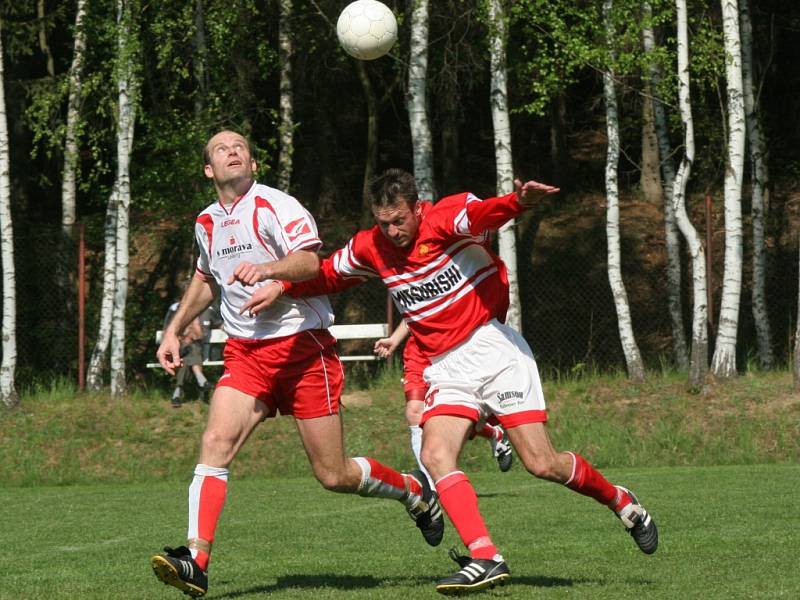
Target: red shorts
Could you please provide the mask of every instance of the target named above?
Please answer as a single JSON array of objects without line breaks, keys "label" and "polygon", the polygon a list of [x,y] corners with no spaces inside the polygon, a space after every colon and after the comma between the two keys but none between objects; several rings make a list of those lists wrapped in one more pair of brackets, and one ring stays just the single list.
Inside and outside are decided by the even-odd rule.
[{"label": "red shorts", "polygon": [[268,406],[270,418],[279,413],[283,415],[293,415],[298,419],[309,419],[338,413],[339,402],[344,382],[342,366],[334,347],[335,339],[327,330],[307,330],[290,336],[261,340],[229,338],[226,343],[223,356],[225,369],[218,382],[217,387],[230,387],[254,397]]},{"label": "red shorts", "polygon": [[429,359],[422,354],[415,339],[412,334],[407,340],[403,354],[403,384],[406,400],[416,400],[423,401],[428,387],[423,377],[424,370],[431,364]]}]

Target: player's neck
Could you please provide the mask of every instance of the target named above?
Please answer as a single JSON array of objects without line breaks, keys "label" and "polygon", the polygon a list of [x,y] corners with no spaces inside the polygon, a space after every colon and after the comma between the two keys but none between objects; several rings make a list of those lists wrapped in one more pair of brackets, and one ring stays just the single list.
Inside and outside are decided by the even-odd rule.
[{"label": "player's neck", "polygon": [[248,177],[215,184],[218,195],[219,202],[226,207],[231,205],[248,192],[254,182],[253,178]]}]

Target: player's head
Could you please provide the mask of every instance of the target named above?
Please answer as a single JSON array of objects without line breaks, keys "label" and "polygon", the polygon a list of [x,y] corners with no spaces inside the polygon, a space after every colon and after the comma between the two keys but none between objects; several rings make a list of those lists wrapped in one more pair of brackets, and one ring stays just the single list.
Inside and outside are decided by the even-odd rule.
[{"label": "player's head", "polygon": [[418,196],[415,181],[413,175],[400,169],[388,169],[369,183],[367,189],[374,217],[383,234],[393,243],[399,247],[406,247],[412,244],[416,236],[419,225],[419,213],[417,207]]},{"label": "player's head", "polygon": [[222,130],[211,137],[204,148],[203,154],[204,162],[204,171],[207,177],[213,179],[216,184],[221,185],[244,179],[251,179],[256,169],[256,163],[252,157],[248,140],[239,133],[228,130]]}]

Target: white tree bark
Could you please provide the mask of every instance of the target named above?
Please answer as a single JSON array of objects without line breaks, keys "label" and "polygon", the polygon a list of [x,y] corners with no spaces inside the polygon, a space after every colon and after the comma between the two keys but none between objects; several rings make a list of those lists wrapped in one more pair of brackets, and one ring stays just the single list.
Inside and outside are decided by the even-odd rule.
[{"label": "white tree bark", "polygon": [[15,375],[17,359],[16,332],[16,285],[14,255],[14,235],[11,210],[9,133],[5,101],[2,33],[2,20],[0,20],[0,268],[2,268],[2,359],[0,363],[0,401],[9,408],[15,406],[20,402],[15,384]]},{"label": "white tree bark", "polygon": [[[794,387],[795,391],[800,391],[800,277],[798,280],[798,289],[797,312],[794,344],[793,369],[793,373]],[[799,256],[798,265],[800,265],[800,235],[798,238],[798,254]]]},{"label": "white tree bark", "polygon": [[724,189],[725,239],[725,254],[722,296],[715,350],[712,362],[712,371],[717,378],[728,378],[736,375],[736,348],[742,276],[742,219],[741,202],[745,139],[745,116],[742,90],[741,49],[737,0],[721,0],[723,23],[723,36],[726,55],[726,69],[728,128],[728,142]]},{"label": "white tree bark", "polygon": [[[619,214],[618,172],[619,152],[619,126],[616,93],[613,67],[609,66],[603,74],[608,141],[605,174],[607,201],[607,221],[606,225],[607,241],[608,276],[617,314],[620,339],[627,367],[629,378],[634,381],[643,381],[645,377],[645,370],[633,329],[627,293],[622,279]],[[610,45],[616,37],[613,22],[610,14],[613,7],[613,0],[603,0],[603,10],[607,40]],[[612,49],[610,53],[613,60],[614,54]]]},{"label": "white tree bark", "polygon": [[684,154],[674,182],[672,197],[676,222],[687,243],[692,263],[693,299],[692,342],[689,376],[690,383],[695,386],[702,384],[708,369],[707,298],[707,281],[704,249],[699,235],[689,219],[686,209],[686,190],[695,154],[695,147],[691,104],[689,70],[687,11],[686,0],[676,0],[677,18],[677,61],[679,105],[684,134]]},{"label": "white tree bark", "polygon": [[[662,187],[663,197],[666,253],[667,260],[666,269],[668,291],[668,308],[671,326],[673,352],[676,364],[683,370],[689,368],[689,359],[686,341],[681,294],[682,274],[679,231],[676,222],[675,210],[673,206],[673,191],[675,179],[675,171],[671,157],[672,151],[669,139],[669,132],[664,104],[658,96],[657,90],[662,79],[662,74],[659,66],[655,60],[650,60],[648,70],[648,74],[654,96],[653,101],[653,112],[663,183]],[[643,4],[643,44],[645,52],[653,57],[655,48],[655,37],[651,26],[652,20],[652,11],[650,3],[646,1]]]},{"label": "white tree bark", "polygon": [[112,397],[119,397],[126,393],[126,382],[124,353],[125,347],[125,318],[128,284],[130,183],[129,169],[134,133],[136,110],[135,96],[136,92],[133,28],[133,16],[130,3],[126,0],[118,0],[117,9],[119,63],[118,68],[118,107],[119,115],[117,137],[117,164],[116,187],[119,194],[116,225],[116,247],[114,304],[112,314],[112,329],[110,363],[110,384]]},{"label": "white tree bark", "polygon": [[[506,49],[507,37],[507,20],[504,0],[489,0],[490,48],[490,68],[491,72],[490,93],[490,101],[493,125],[496,166],[496,185],[498,196],[513,192],[513,159],[507,89]],[[507,267],[509,283],[509,306],[506,323],[517,331],[522,331],[521,307],[519,291],[518,265],[517,261],[515,220],[511,219],[498,230],[498,245],[499,255]]]},{"label": "white tree bark", "polygon": [[279,41],[280,74],[279,93],[280,121],[279,125],[280,151],[278,163],[278,187],[283,190],[288,191],[291,184],[293,151],[293,134],[294,130],[293,109],[292,66],[293,46],[291,24],[290,20],[293,12],[293,0],[280,0]]},{"label": "white tree bark", "polygon": [[751,166],[751,206],[753,237],[753,255],[752,308],[757,338],[760,366],[765,369],[771,369],[774,364],[771,330],[766,300],[766,274],[765,223],[768,206],[768,191],[769,177],[766,156],[766,146],[756,99],[754,77],[752,28],[748,0],[739,0],[739,7],[742,49],[742,76],[744,105]]},{"label": "white tree bark", "polygon": [[414,0],[411,21],[410,51],[408,73],[407,107],[413,148],[414,174],[420,199],[436,200],[436,194],[433,171],[433,152],[432,139],[427,111],[427,97],[426,93],[429,25],[429,0]]},{"label": "white tree bark", "polygon": [[67,239],[72,235],[76,217],[76,177],[78,154],[77,141],[78,129],[80,121],[80,108],[82,85],[82,72],[86,47],[86,35],[83,23],[86,13],[87,0],[78,0],[75,20],[73,57],[69,72],[69,94],[68,99],[64,154],[64,163],[62,175],[62,228]]},{"label": "white tree bark", "polygon": [[101,298],[101,306],[97,338],[87,370],[86,383],[88,391],[99,391],[103,386],[102,376],[104,363],[111,336],[112,313],[114,304],[117,230],[117,219],[119,200],[119,196],[116,183],[109,197],[104,225],[104,251],[103,288]]}]

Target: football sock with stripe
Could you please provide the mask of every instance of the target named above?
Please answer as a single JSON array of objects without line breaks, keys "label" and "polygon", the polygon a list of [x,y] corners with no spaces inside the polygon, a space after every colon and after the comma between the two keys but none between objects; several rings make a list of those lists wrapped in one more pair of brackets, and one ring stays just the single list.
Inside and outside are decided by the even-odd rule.
[{"label": "football sock with stripe", "polygon": [[189,549],[198,566],[205,571],[207,570],[216,527],[225,503],[227,489],[228,469],[208,466],[203,464],[198,464],[195,469],[193,480],[189,488],[189,522],[187,536]]},{"label": "football sock with stripe", "polygon": [[436,488],[440,502],[457,531],[463,543],[470,551],[472,557],[480,559],[492,559],[498,552],[490,537],[484,521],[479,511],[477,496],[473,487],[467,476],[462,471],[454,471],[436,481]]},{"label": "football sock with stripe", "polygon": [[619,510],[631,501],[626,494],[618,494],[618,489],[613,485],[598,471],[580,455],[572,452],[567,452],[573,457],[573,468],[571,477],[564,485],[579,493],[593,498],[602,504],[610,506],[615,510]]},{"label": "football sock with stripe", "polygon": [[359,495],[367,497],[378,497],[395,499],[401,501],[408,507],[415,505],[422,495],[422,486],[413,477],[407,476],[369,457],[355,457],[353,459],[362,471],[361,483],[356,491]]}]

